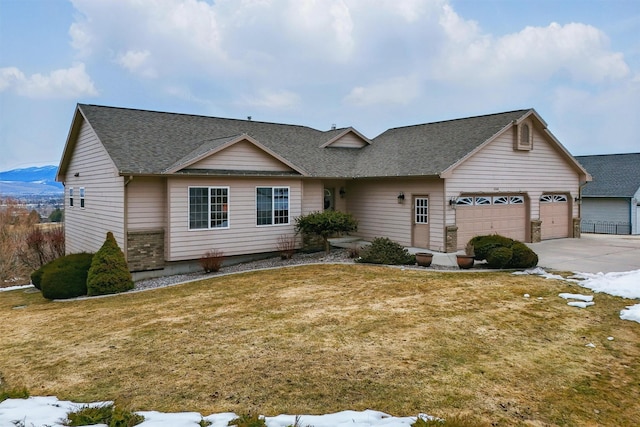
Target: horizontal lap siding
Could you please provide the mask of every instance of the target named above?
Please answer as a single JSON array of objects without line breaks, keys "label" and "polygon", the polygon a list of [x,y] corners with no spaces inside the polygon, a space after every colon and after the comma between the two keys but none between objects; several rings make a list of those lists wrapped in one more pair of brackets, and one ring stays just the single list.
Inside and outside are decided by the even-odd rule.
[{"label": "horizontal lap siding", "polygon": [[225,149],[189,166],[187,169],[216,169],[247,170],[274,171],[292,171],[289,167],[280,161],[249,142],[239,142]]},{"label": "horizontal lap siding", "polygon": [[[124,228],[124,203],[123,178],[118,175],[113,163],[92,129],[87,123],[83,121],[65,178],[65,225],[66,253],[89,252],[95,252],[101,247],[105,240],[107,231],[111,231],[121,249],[125,249]],[[80,208],[79,188],[84,186],[86,194],[84,209]],[[74,187],[74,207],[69,206],[69,187]]]},{"label": "horizontal lap siding", "polygon": [[312,181],[306,180],[303,184],[302,215],[305,215],[314,212],[323,210],[324,192],[323,182],[314,180]]},{"label": "horizontal lap siding", "polygon": [[[417,195],[425,195],[429,197],[430,249],[444,251],[444,234],[443,215],[444,205],[442,180],[422,180],[360,180],[349,183],[346,196],[348,211],[353,214],[359,223],[357,235],[365,239],[370,240],[376,237],[386,237],[405,246],[412,246],[412,223],[413,215],[412,196]],[[397,197],[401,191],[405,196],[404,203],[399,204]]]},{"label": "horizontal lap siding", "polygon": [[166,224],[166,180],[161,178],[153,178],[135,177],[127,186],[127,225],[128,231],[132,231],[148,229],[164,229]]},{"label": "horizontal lap siding", "polygon": [[329,147],[340,148],[360,148],[366,145],[367,143],[359,137],[352,133],[348,133],[330,144]]},{"label": "horizontal lap siding", "polygon": [[[167,186],[169,230],[167,240],[168,261],[190,260],[200,258],[206,251],[214,249],[223,251],[228,256],[276,251],[279,237],[283,235],[293,236],[295,232],[295,218],[300,216],[302,203],[302,184],[299,180],[259,179],[247,180],[230,178],[220,179],[206,179],[169,179]],[[209,230],[188,230],[188,190],[189,186],[214,186],[229,187],[229,220],[230,228]],[[256,226],[256,186],[265,187],[289,187],[290,224],[286,225]]]},{"label": "horizontal lap siding", "polygon": [[[529,151],[514,151],[512,130],[508,130],[459,166],[447,180],[447,198],[458,196],[462,193],[480,193],[484,192],[507,193],[527,193],[531,201],[530,214],[532,219],[539,219],[539,198],[544,193],[570,193],[571,198],[576,197],[579,189],[579,178],[576,172],[559,152],[555,150],[542,134],[535,129],[533,137],[533,149]],[[577,216],[577,208],[573,205],[573,216]],[[456,214],[452,209],[450,224]]]}]

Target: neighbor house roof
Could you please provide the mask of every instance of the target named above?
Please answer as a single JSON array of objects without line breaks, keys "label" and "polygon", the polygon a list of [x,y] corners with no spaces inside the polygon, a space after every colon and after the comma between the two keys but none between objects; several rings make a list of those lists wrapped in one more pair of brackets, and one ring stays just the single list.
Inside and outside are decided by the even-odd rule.
[{"label": "neighbor house roof", "polygon": [[592,176],[593,180],[583,188],[582,195],[588,197],[617,197],[630,198],[634,196],[640,188],[640,153],[630,153],[628,154],[592,155],[588,156],[576,156],[576,158]]},{"label": "neighbor house roof", "polygon": [[[121,174],[159,175],[177,173],[204,173],[195,169],[187,172],[179,167],[245,137],[255,145],[289,165],[294,172],[304,176],[331,178],[406,176],[436,176],[453,167],[506,128],[531,115],[535,116],[545,129],[546,125],[533,109],[528,109],[390,129],[370,141],[352,127],[322,131],[303,126],[132,109],[79,104],[60,165],[58,176],[62,177],[67,167],[81,120],[86,120],[95,132]],[[364,141],[361,148],[333,147],[332,142],[348,133]],[[575,163],[568,152],[556,141],[560,150]],[[228,175],[234,171],[219,171]]]}]

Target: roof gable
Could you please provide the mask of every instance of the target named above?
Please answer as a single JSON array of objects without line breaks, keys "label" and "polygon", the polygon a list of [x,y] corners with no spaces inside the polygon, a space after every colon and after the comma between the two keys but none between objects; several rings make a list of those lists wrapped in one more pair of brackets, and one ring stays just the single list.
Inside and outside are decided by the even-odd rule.
[{"label": "roof gable", "polygon": [[640,153],[629,153],[627,154],[593,155],[589,156],[576,156],[577,161],[581,163],[592,176],[593,180],[582,189],[582,196],[603,197],[633,197],[640,189]]},{"label": "roof gable", "polygon": [[361,148],[367,145],[371,144],[371,141],[356,130],[351,127],[344,130],[320,146],[322,148],[332,147],[335,148]]},{"label": "roof gable", "polygon": [[206,143],[196,151],[197,155],[189,155],[179,166],[169,169],[168,173],[191,170],[208,170],[212,171],[219,170],[254,171],[277,172],[277,171],[289,173],[293,171],[306,175],[304,171],[291,164],[286,160],[271,152],[252,138],[246,135],[236,137],[226,138]]}]

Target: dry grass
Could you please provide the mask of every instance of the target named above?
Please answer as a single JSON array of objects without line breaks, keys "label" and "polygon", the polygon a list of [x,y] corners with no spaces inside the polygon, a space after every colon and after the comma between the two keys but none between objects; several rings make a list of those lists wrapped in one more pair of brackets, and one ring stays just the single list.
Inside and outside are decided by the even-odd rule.
[{"label": "dry grass", "polygon": [[[72,302],[46,302],[39,293],[7,292],[0,294],[0,321],[4,328],[0,346],[0,374],[9,384],[26,386],[33,395],[51,395],[82,402],[112,399],[128,401],[135,410],[196,411],[206,414],[223,411],[256,412],[267,414],[325,413],[347,409],[361,410],[370,408],[398,415],[414,415],[421,411],[438,416],[477,416],[479,421],[503,425],[640,425],[637,406],[640,399],[640,324],[618,319],[619,311],[630,302],[605,295],[596,295],[596,305],[585,310],[569,307],[557,293],[585,291],[569,283],[503,273],[440,273],[358,265],[314,265],[214,278],[195,283],[141,293]],[[597,348],[584,347],[591,341]]]}]

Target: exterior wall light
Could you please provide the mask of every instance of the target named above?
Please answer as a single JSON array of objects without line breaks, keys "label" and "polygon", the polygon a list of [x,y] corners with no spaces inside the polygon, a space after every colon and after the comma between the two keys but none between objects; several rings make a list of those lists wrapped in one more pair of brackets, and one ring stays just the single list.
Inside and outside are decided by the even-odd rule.
[{"label": "exterior wall light", "polygon": [[400,204],[404,203],[405,197],[404,193],[402,192],[401,191],[397,197],[397,200],[399,204]]},{"label": "exterior wall light", "polygon": [[344,198],[346,195],[346,191],[344,187],[340,187],[339,192],[340,198]]}]

